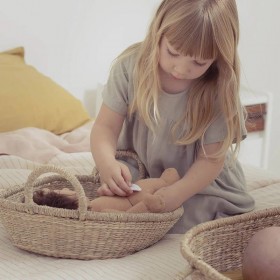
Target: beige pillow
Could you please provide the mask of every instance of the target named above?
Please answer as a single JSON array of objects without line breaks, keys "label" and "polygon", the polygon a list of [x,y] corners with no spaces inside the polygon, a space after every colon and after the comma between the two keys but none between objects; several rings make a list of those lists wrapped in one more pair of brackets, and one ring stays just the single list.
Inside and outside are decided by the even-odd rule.
[{"label": "beige pillow", "polygon": [[26,127],[35,127],[47,130],[57,134],[61,134],[72,130],[85,123],[90,120],[89,116],[81,102],[52,80],[39,72],[33,67],[25,63],[24,58],[24,48],[20,47],[9,51],[0,53],[0,128],[0,132],[10,131]]}]

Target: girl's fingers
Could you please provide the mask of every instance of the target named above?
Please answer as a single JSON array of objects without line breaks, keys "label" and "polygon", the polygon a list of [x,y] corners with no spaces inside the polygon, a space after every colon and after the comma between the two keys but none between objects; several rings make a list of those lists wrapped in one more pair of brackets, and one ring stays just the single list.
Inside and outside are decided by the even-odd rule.
[{"label": "girl's fingers", "polygon": [[120,165],[121,169],[121,177],[115,178],[114,179],[118,186],[129,195],[133,193],[133,191],[131,189],[131,183],[132,177],[129,168],[124,164],[122,164]]},{"label": "girl's fingers", "polygon": [[113,196],[115,195],[110,189],[107,184],[103,183],[102,184],[97,190],[97,194],[100,196]]},{"label": "girl's fingers", "polygon": [[112,196],[112,195],[125,196],[131,195],[133,192],[131,189],[131,176],[130,172],[128,168],[125,164],[120,163],[119,165],[119,162],[117,168],[113,169],[112,167],[111,171],[111,175],[109,174],[111,176],[104,176],[108,178],[100,181],[103,181],[100,187],[97,191],[99,195],[103,195]]},{"label": "girl's fingers", "polygon": [[109,189],[110,189],[110,191],[116,195],[121,196],[127,196],[127,193],[117,185],[115,181],[112,180],[112,181],[107,184]]},{"label": "girl's fingers", "polygon": [[121,196],[127,196],[127,193],[120,188],[118,186],[114,181],[114,180],[109,181],[111,182],[106,183],[102,183],[102,185],[98,188],[97,193],[102,196],[112,196],[116,195]]},{"label": "girl's fingers", "polygon": [[125,164],[123,167],[122,165],[121,172],[122,176],[124,180],[129,187],[131,186],[132,177],[128,167]]},{"label": "girl's fingers", "polygon": [[110,187],[114,188],[115,185],[120,189],[127,195],[127,194],[131,194],[133,192],[130,187],[127,183],[122,176],[115,179],[114,177],[115,184],[110,185]]}]

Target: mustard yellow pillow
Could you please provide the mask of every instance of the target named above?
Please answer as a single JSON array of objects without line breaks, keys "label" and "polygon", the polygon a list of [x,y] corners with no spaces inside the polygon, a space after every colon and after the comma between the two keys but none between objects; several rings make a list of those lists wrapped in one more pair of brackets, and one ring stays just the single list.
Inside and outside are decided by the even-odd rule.
[{"label": "mustard yellow pillow", "polygon": [[20,47],[9,51],[0,53],[0,132],[10,131],[26,127],[35,127],[45,129],[57,134],[61,134],[72,130],[90,120],[90,118],[81,102],[52,80],[39,72],[33,67],[25,63],[24,58],[24,48]]}]

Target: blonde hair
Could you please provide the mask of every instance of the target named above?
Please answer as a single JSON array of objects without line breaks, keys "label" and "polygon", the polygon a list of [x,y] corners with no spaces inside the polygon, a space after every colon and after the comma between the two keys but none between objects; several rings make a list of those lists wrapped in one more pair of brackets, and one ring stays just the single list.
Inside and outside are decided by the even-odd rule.
[{"label": "blonde hair", "polygon": [[[158,75],[159,47],[162,37],[165,35],[172,47],[182,54],[208,59],[215,58],[214,62],[203,76],[195,80],[188,92],[188,101],[186,105],[186,114],[173,128],[173,136],[180,135],[179,139],[174,140],[177,145],[188,145],[200,139],[203,148],[205,131],[217,117],[223,116],[226,120],[227,134],[218,153],[207,156],[216,159],[224,155],[233,142],[236,143],[234,151],[236,155],[242,139],[242,125],[244,117],[239,95],[240,74],[237,48],[239,37],[239,26],[237,9],[235,0],[164,0],[160,5],[151,24],[146,37],[143,42],[134,45],[125,51],[121,56],[122,57],[137,51],[136,65],[133,74],[135,97],[129,109],[130,115],[137,111],[143,119],[148,127],[155,132],[156,125],[160,120],[158,105],[158,98],[161,88]],[[183,126],[188,127],[186,135],[179,134]]]}]

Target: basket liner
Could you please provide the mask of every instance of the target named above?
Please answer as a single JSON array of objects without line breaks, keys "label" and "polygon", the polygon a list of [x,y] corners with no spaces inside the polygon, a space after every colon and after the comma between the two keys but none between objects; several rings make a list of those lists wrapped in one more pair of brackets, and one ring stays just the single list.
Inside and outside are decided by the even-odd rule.
[{"label": "basket liner", "polygon": [[[81,219],[81,210],[72,210],[35,205],[33,201],[31,203],[23,202],[26,192],[26,184],[22,186],[16,186],[1,193],[0,198],[0,218],[9,235],[12,242],[16,247],[29,251],[55,257],[82,259],[101,259],[122,257],[140,250],[152,245],[161,239],[178,220],[184,211],[182,207],[172,212],[166,213],[127,213],[123,212],[113,213],[105,213],[89,211],[85,211],[85,218]],[[34,190],[46,187],[50,189],[61,189],[65,187],[71,188],[72,184],[61,175],[53,175],[36,180],[33,185]],[[97,197],[96,189],[101,185],[96,183],[95,176],[91,175],[76,175],[75,178],[79,181],[86,196],[92,199]]]}]

